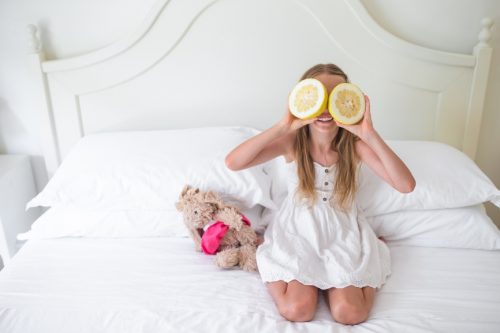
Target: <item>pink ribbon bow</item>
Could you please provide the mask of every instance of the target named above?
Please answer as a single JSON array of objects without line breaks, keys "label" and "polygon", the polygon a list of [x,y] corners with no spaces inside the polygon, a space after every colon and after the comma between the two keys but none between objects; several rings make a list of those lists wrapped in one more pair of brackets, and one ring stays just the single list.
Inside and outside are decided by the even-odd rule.
[{"label": "pink ribbon bow", "polygon": [[[201,244],[202,249],[205,254],[215,254],[220,246],[220,242],[226,233],[230,228],[222,221],[217,221],[211,225],[205,232],[202,237]],[[251,225],[249,220],[243,215],[241,215],[243,222],[249,226]]]}]

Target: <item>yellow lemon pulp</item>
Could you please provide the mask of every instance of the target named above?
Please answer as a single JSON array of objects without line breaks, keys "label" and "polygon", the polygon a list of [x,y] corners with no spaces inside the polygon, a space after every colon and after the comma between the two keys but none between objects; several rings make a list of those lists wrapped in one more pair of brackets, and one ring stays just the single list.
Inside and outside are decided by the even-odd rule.
[{"label": "yellow lemon pulp", "polygon": [[310,119],[319,116],[326,108],[328,97],[326,89],[320,81],[315,79],[306,79],[299,82],[292,91],[289,97],[289,108],[291,113],[298,118],[305,119]]},{"label": "yellow lemon pulp", "polygon": [[340,123],[350,125],[359,122],[363,117],[365,109],[365,101],[363,93],[356,85],[349,83],[341,83],[334,88],[330,94],[329,101],[329,111],[333,118]]}]

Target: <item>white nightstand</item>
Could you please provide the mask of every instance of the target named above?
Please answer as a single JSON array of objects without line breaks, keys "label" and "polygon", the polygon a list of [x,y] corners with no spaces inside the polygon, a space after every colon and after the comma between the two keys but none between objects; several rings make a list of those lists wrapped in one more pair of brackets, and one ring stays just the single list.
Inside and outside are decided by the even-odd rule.
[{"label": "white nightstand", "polygon": [[28,230],[33,222],[40,214],[40,209],[35,208],[25,212],[25,207],[27,202],[36,195],[35,185],[29,157],[24,155],[0,155],[0,255],[5,266],[9,262],[11,257],[18,251],[18,243],[16,239],[17,234]]}]

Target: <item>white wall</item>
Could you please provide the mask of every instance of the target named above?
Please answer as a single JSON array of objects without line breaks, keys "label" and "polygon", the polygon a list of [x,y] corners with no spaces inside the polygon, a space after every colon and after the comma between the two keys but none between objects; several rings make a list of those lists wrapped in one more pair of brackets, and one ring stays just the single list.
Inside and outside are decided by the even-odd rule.
[{"label": "white wall", "polygon": [[101,48],[116,41],[135,29],[142,21],[156,0],[50,0],[38,1],[20,0],[16,1],[0,0],[0,153],[21,153],[31,155],[37,185],[39,190],[46,184],[47,180],[39,138],[40,113],[36,99],[40,89],[33,80],[33,73],[29,72],[26,54],[28,42],[26,24],[36,24],[40,28],[47,58],[74,56]]},{"label": "white wall", "polygon": [[[39,141],[39,125],[40,114],[36,98],[39,88],[32,79],[34,74],[29,72],[25,55],[27,44],[26,24],[36,23],[41,29],[47,57],[67,57],[82,54],[105,46],[125,36],[137,27],[156,0],[52,0],[36,1],[20,0],[14,1],[0,0],[0,153],[21,153],[31,155],[39,190],[46,184],[47,178],[44,168]],[[500,0],[362,0],[368,10],[379,24],[400,38],[425,46],[447,51],[470,53],[477,40],[480,19],[485,16],[493,18],[496,22],[491,43],[495,49],[486,101],[477,163],[499,188],[500,185],[500,99]],[[500,210],[488,205],[488,213],[500,226]]]}]

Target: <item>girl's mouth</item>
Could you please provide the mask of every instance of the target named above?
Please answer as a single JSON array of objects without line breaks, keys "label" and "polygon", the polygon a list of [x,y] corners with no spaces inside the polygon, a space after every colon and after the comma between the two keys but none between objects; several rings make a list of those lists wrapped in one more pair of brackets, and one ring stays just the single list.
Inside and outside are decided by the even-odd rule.
[{"label": "girl's mouth", "polygon": [[324,123],[328,123],[332,121],[334,119],[330,116],[328,117],[321,117],[316,119],[316,121]]}]

